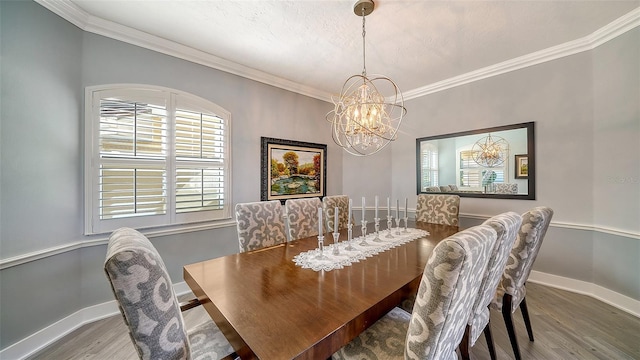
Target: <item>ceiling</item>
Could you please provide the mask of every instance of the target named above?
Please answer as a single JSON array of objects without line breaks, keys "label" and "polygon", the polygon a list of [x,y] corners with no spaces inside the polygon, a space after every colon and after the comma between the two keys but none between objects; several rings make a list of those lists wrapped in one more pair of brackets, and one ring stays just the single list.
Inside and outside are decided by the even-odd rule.
[{"label": "ceiling", "polygon": [[[328,99],[330,94],[338,93],[347,77],[362,72],[362,18],[353,13],[354,0],[291,0],[217,0],[213,1],[177,0],[37,0],[49,8],[54,1],[61,1],[94,28],[103,29],[97,33],[135,33],[137,37],[152,35],[156,42],[170,43],[180,52],[195,52],[198,58],[210,57],[235,73],[266,82],[280,83],[291,89],[299,88],[315,97]],[[567,0],[507,1],[421,1],[375,0],[375,11],[366,18],[366,65],[368,74],[382,74],[392,78],[405,93],[504,62],[587,37],[631,11],[639,12],[640,0],[628,1]]]}]

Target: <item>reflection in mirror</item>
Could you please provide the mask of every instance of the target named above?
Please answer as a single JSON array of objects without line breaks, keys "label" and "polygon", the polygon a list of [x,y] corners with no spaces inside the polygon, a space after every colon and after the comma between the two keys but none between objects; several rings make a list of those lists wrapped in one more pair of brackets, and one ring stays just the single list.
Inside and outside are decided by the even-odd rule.
[{"label": "reflection in mirror", "polygon": [[534,122],[524,123],[421,138],[416,139],[417,171],[417,193],[434,193],[452,192],[465,197],[479,197],[520,199],[535,200],[535,167]]}]

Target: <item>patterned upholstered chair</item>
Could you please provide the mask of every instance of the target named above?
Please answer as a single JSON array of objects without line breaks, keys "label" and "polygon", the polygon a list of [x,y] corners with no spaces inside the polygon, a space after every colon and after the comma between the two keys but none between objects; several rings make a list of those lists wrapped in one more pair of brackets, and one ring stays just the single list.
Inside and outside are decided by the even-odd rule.
[{"label": "patterned upholstered chair", "polygon": [[248,203],[240,203],[236,205],[236,212],[237,228],[240,252],[245,252],[279,244],[287,241],[285,230],[283,210],[280,201],[276,200],[272,201],[268,201]]},{"label": "patterned upholstered chair", "polygon": [[425,189],[426,192],[440,192],[440,187],[436,186],[430,186]]},{"label": "patterned upholstered chair", "polygon": [[515,331],[513,325],[512,314],[520,307],[530,341],[534,341],[532,329],[525,298],[526,294],[525,284],[537,255],[553,215],[553,210],[548,207],[536,207],[522,215],[522,224],[518,233],[493,301],[491,307],[502,312],[516,360],[521,359]]},{"label": "patterned upholstered chair", "polygon": [[472,309],[465,331],[463,339],[460,345],[460,351],[462,359],[469,360],[469,348],[474,345],[483,331],[485,335],[491,359],[495,360],[496,356],[490,328],[490,314],[489,307],[495,295],[496,289],[504,271],[506,263],[521,225],[522,219],[520,215],[514,212],[507,212],[488,219],[483,223],[490,226],[497,232],[497,239],[489,260],[486,272],[484,274],[478,295]]},{"label": "patterned upholstered chair", "polygon": [[518,192],[518,184],[514,183],[496,183],[495,186],[495,193],[498,194],[517,194]]},{"label": "patterned upholstered chair", "polygon": [[174,292],[171,280],[164,264],[156,249],[145,236],[130,228],[122,228],[113,232],[109,240],[104,268],[125,322],[129,329],[129,334],[140,359],[197,359],[201,358],[214,359],[233,359],[233,349],[224,336],[213,322],[209,321],[188,332],[185,328],[181,310]]},{"label": "patterned upholstered chair", "polygon": [[[348,208],[349,200],[348,196],[344,195],[337,195],[335,196],[325,196],[322,201],[323,209],[323,219],[325,224],[325,228],[327,232],[333,232],[334,228],[334,221],[335,207],[339,207],[339,219],[338,230],[346,228],[348,223]],[[352,217],[352,223],[354,223],[353,215]]]},{"label": "patterned upholstered chair", "polygon": [[462,338],[469,315],[482,279],[477,274],[484,273],[497,236],[495,230],[486,225],[480,225],[455,234],[440,242],[434,249],[425,268],[419,288],[416,302],[411,314],[399,308],[394,309],[379,320],[348,344],[332,355],[332,359],[411,359],[444,360],[457,359],[456,350]]},{"label": "patterned upholstered chair", "polygon": [[315,197],[314,198],[292,199],[287,200],[285,204],[288,225],[289,237],[290,241],[311,236],[318,236],[318,208],[322,208],[322,203],[319,198]]},{"label": "patterned upholstered chair", "polygon": [[459,222],[459,210],[460,198],[458,195],[448,194],[420,194],[418,196],[416,210],[416,221],[420,221],[439,224],[458,226]]}]

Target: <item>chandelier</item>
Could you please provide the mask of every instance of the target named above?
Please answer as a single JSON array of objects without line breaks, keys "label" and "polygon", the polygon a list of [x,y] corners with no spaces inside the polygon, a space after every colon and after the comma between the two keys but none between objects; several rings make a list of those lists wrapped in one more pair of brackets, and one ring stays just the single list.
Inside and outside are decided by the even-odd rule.
[{"label": "chandelier", "polygon": [[509,144],[505,139],[497,136],[492,137],[490,133],[489,135],[477,141],[472,148],[472,157],[475,162],[481,166],[492,168],[503,164],[508,155]]},{"label": "chandelier", "polygon": [[[326,115],[326,120],[332,123],[332,136],[335,143],[350,153],[357,156],[365,156],[374,154],[396,139],[399,126],[406,112],[402,95],[396,84],[386,76],[380,75],[367,76],[366,68],[365,23],[365,17],[375,10],[373,0],[359,0],[354,6],[354,13],[362,18],[363,64],[362,74],[349,77],[344,83],[338,99],[332,98],[335,108]],[[383,96],[383,92],[387,97]]]}]

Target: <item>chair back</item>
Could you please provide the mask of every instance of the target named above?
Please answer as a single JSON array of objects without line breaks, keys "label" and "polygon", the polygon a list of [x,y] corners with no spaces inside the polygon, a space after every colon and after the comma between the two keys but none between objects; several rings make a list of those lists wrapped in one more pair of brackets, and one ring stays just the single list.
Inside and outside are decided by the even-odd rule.
[{"label": "chair back", "polygon": [[452,192],[453,191],[455,192],[460,190],[459,189],[457,186],[458,185],[453,184],[450,184],[449,186]]},{"label": "chair back", "polygon": [[492,227],[497,232],[497,238],[491,254],[487,268],[484,274],[477,298],[473,306],[468,323],[470,327],[469,346],[473,346],[479,337],[485,327],[489,322],[490,313],[488,307],[494,299],[496,289],[504,271],[506,263],[521,225],[522,219],[520,215],[514,212],[508,212],[494,216],[483,223]]},{"label": "chair back", "polygon": [[[326,226],[325,228],[327,232],[333,232],[334,228],[334,221],[335,207],[339,207],[338,231],[347,227],[349,215],[348,212],[349,197],[345,195],[337,195],[335,196],[325,196],[322,201],[323,210],[324,222]],[[352,224],[354,221],[353,216],[352,218]]]},{"label": "chair back", "polygon": [[511,312],[515,311],[526,294],[525,284],[529,276],[531,269],[536,258],[549,225],[554,213],[552,209],[548,207],[536,207],[527,212],[522,215],[522,223],[511,251],[495,296],[492,306],[501,310],[503,295],[506,293],[512,295],[512,307]]},{"label": "chair back", "polygon": [[283,216],[283,211],[282,206],[279,200],[267,201],[237,204],[235,208],[236,212],[237,228],[240,252],[245,252],[279,244],[287,241]]},{"label": "chair back", "polygon": [[518,192],[518,184],[514,183],[496,183],[495,186],[495,193],[498,194],[517,194]]},{"label": "chair back", "polygon": [[322,203],[319,198],[315,197],[314,198],[288,199],[285,204],[288,225],[289,237],[290,241],[318,235],[318,208],[322,208]]},{"label": "chair back", "polygon": [[131,228],[122,228],[113,232],[109,239],[104,267],[105,272],[119,306],[120,311],[129,330],[129,334],[140,359],[189,359],[191,355],[189,342],[178,302],[173,289],[171,280],[164,264],[158,252],[145,236]]},{"label": "chair back", "polygon": [[430,186],[425,189],[426,192],[440,192],[440,187],[438,186]]},{"label": "chair back", "polygon": [[497,236],[496,231],[488,225],[480,225],[455,234],[441,241],[434,249],[428,261],[423,274],[408,328],[405,346],[405,359],[457,359],[455,351],[462,338],[472,306],[477,295],[482,278],[476,275],[484,273]]},{"label": "chair back", "polygon": [[459,212],[460,198],[458,195],[450,194],[420,194],[418,196],[416,210],[416,221],[420,221],[438,224],[458,226],[459,224]]},{"label": "chair back", "polygon": [[439,187],[441,192],[450,192],[452,191],[449,185],[444,185]]}]

